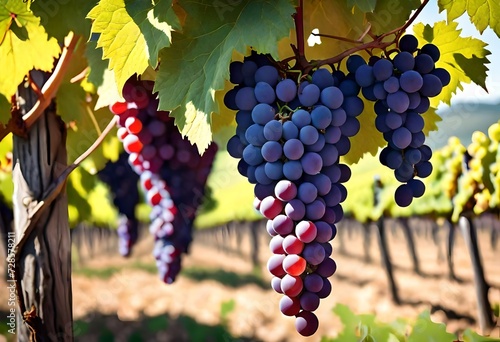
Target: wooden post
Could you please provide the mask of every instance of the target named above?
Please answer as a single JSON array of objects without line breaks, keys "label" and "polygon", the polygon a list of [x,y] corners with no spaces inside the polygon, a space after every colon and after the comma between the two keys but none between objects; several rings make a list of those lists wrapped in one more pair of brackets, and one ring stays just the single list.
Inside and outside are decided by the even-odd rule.
[{"label": "wooden post", "polygon": [[384,218],[382,216],[376,223],[379,247],[381,254],[381,261],[387,276],[390,291],[393,302],[399,305],[401,301],[399,297],[398,290],[394,277],[392,264],[387,243],[387,239],[384,222]]},{"label": "wooden post", "polygon": [[457,281],[458,279],[454,271],[453,256],[453,249],[455,238],[454,239],[455,233],[455,227],[454,225],[448,217],[445,222],[448,228],[448,233],[446,253],[448,255],[446,256],[449,274],[449,278],[454,280]]},{"label": "wooden post", "polygon": [[413,234],[410,227],[408,222],[408,218],[404,217],[405,218],[400,218],[400,222],[402,226],[404,235],[407,243],[407,245],[413,265],[413,269],[416,274],[421,275],[421,273],[418,256],[416,251],[414,239]]},{"label": "wooden post", "polygon": [[371,253],[370,255],[371,237],[371,227],[370,223],[366,222],[362,223],[363,233],[363,241],[364,259],[366,263],[370,263],[372,262]]},{"label": "wooden post", "polygon": [[263,228],[261,227],[262,221],[258,220],[257,220],[250,222],[249,229],[250,233],[251,249],[251,259],[254,269],[258,268],[260,266],[259,255],[259,234],[258,229],[259,229]]},{"label": "wooden post", "polygon": [[[24,242],[16,252],[17,267],[15,276],[17,281],[19,304],[17,325],[18,341],[73,341],[73,335],[71,271],[71,244],[68,217],[68,205],[65,191],[61,192],[41,213],[36,221],[31,221],[30,212],[44,200],[43,195],[58,176],[63,172],[67,165],[66,140],[66,129],[64,124],[55,113],[55,108],[51,105],[32,126],[26,139],[14,135],[13,141],[14,223],[18,243],[22,237]],[[19,95],[24,101],[23,112],[28,111],[37,100],[37,96],[29,89],[20,87]],[[28,318],[26,312],[31,314]]]},{"label": "wooden post", "polygon": [[486,336],[494,326],[492,315],[492,308],[488,296],[489,285],[486,282],[484,275],[480,253],[478,246],[476,229],[470,217],[466,216],[461,216],[459,219],[459,226],[463,235],[468,252],[470,256],[473,269],[478,309],[478,317],[481,333]]}]

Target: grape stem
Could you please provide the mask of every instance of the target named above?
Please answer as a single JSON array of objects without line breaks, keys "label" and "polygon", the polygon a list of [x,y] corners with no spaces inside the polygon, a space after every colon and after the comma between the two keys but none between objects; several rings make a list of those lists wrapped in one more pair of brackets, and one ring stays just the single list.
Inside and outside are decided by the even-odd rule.
[{"label": "grape stem", "polygon": [[[28,130],[50,104],[54,96],[55,96],[67,70],[77,44],[79,37],[71,32],[67,37],[69,41],[64,47],[57,64],[51,76],[43,86],[38,100],[31,110],[22,117],[26,130]],[[0,124],[0,142],[8,133],[16,131],[16,119],[12,117],[6,125]],[[30,82],[31,86],[34,82]]]},{"label": "grape stem", "polygon": [[304,35],[303,12],[303,0],[299,0],[299,4],[296,9],[296,13],[293,15],[295,26],[297,43],[297,47],[291,44],[292,49],[294,52],[296,57],[297,63],[301,68],[309,64],[305,56],[305,44]]}]

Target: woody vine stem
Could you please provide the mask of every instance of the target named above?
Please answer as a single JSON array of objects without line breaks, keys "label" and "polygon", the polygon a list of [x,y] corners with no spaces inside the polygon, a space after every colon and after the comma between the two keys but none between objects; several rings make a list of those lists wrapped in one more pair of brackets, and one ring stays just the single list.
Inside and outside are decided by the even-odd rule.
[{"label": "woody vine stem", "polygon": [[[357,45],[335,56],[321,60],[314,60],[308,61],[305,56],[305,46],[303,16],[303,0],[300,0],[296,12],[293,17],[294,18],[297,41],[297,46],[290,44],[295,56],[291,58],[297,60],[297,66],[305,74],[309,73],[312,69],[317,68],[323,65],[332,65],[340,62],[346,57],[356,52],[364,50],[370,52],[374,49],[379,49],[384,50],[389,46],[398,42],[400,37],[405,31],[415,20],[430,0],[423,0],[421,4],[405,24],[395,29],[378,36],[373,34],[371,30],[371,25],[367,28],[359,40],[354,40],[343,37],[319,33],[318,34],[312,33],[311,34],[322,37],[334,39],[349,42]],[[371,36],[372,40],[365,43],[361,40],[367,35]],[[393,39],[386,41],[383,39],[391,35],[395,35]]]}]

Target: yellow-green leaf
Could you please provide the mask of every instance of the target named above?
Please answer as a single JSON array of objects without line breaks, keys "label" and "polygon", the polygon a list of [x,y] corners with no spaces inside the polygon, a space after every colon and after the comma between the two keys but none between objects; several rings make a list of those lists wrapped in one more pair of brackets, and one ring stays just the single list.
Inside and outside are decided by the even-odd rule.
[{"label": "yellow-green leaf", "polygon": [[[0,60],[0,94],[3,94],[8,100],[16,91],[18,86],[30,70],[37,69],[44,71],[52,71],[54,60],[60,53],[60,48],[58,42],[53,38],[49,39],[45,30],[40,24],[40,20],[27,10],[27,6],[20,1],[10,0],[6,1],[0,1],[0,56],[3,56]],[[11,29],[15,27],[14,31]]]},{"label": "yellow-green leaf", "polygon": [[351,143],[351,148],[348,154],[344,156],[344,161],[349,164],[356,163],[362,158],[365,153],[368,153],[372,155],[376,154],[379,148],[384,146],[387,144],[382,135],[375,127],[375,121],[376,115],[374,111],[373,102],[363,99],[365,106],[363,111],[357,118],[360,122],[360,132],[350,139]]},{"label": "yellow-green leaf", "polygon": [[452,94],[456,94],[457,89],[463,90],[462,83],[471,83],[471,81],[481,86],[486,89],[484,82],[486,77],[486,71],[488,70],[486,66],[489,62],[487,56],[491,54],[486,48],[487,44],[479,39],[470,37],[460,37],[461,30],[456,22],[451,22],[447,24],[446,21],[439,21],[432,26],[419,23],[414,26],[414,32],[419,41],[420,46],[426,43],[434,43],[440,50],[441,56],[435,67],[441,67],[447,70],[451,76],[450,84],[443,88],[443,91],[436,97],[431,99],[431,105],[436,108],[440,101],[450,105]]},{"label": "yellow-green leaf", "polygon": [[440,11],[447,10],[447,18],[449,22],[459,17],[467,11],[468,14],[471,21],[481,33],[489,26],[491,27],[496,34],[500,37],[500,3],[496,0],[439,0],[438,4]]},{"label": "yellow-green leaf", "polygon": [[102,76],[103,80],[101,85],[97,89],[98,98],[94,109],[97,110],[106,107],[115,103],[124,101],[115,85],[115,76],[113,70],[105,69]]},{"label": "yellow-green leaf", "polygon": [[149,1],[101,0],[98,5],[89,12],[88,17],[93,20],[92,32],[100,34],[97,47],[103,47],[103,58],[109,59],[109,66],[115,73],[117,86],[120,91],[128,78],[134,74],[142,74],[149,65],[156,67],[158,62],[158,54],[159,50],[170,45],[172,28],[168,23],[160,21],[154,12],[154,5]]}]

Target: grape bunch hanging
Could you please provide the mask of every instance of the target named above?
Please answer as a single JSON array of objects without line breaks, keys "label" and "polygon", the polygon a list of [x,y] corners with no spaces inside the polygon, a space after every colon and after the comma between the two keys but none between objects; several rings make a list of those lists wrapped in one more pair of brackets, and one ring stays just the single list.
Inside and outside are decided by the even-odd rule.
[{"label": "grape bunch hanging", "polygon": [[425,144],[424,125],[424,120],[422,116],[430,107],[429,98],[438,95],[444,86],[448,85],[450,81],[450,73],[442,68],[436,68],[435,63],[440,59],[440,50],[433,44],[427,44],[418,49],[418,39],[412,35],[404,35],[399,41],[399,48],[391,59],[387,58],[371,58],[368,64],[358,55],[350,56],[347,62],[347,69],[355,75],[356,83],[362,87],[362,93],[367,100],[375,102],[374,108],[377,115],[375,123],[376,128],[381,132],[388,145],[380,153],[380,162],[394,171],[395,178],[402,183],[395,191],[395,201],[400,206],[405,207],[411,204],[413,198],[423,196],[425,189],[424,182],[414,177],[425,178],[432,173],[432,165],[429,161],[432,155],[431,149]]},{"label": "grape bunch hanging", "polygon": [[421,115],[429,109],[429,98],[438,95],[443,87],[449,83],[450,75],[446,70],[434,67],[440,53],[436,46],[428,44],[417,50],[418,42],[414,36],[406,35],[399,42],[399,50],[393,59],[372,57],[368,63],[360,55],[351,55],[346,62],[347,74],[334,68],[315,68],[307,76],[274,61],[268,56],[253,52],[241,62],[235,61],[230,64],[230,81],[236,86],[225,95],[225,106],[236,111],[236,133],[227,143],[227,150],[232,157],[239,159],[238,171],[254,185],[254,206],[267,220],[267,231],[271,235],[270,248],[273,254],[268,261],[268,270],[273,275],[271,287],[282,295],[279,308],[284,315],[296,317],[295,326],[300,335],[309,336],[317,331],[319,323],[314,311],[319,307],[320,299],[327,297],[332,290],[329,278],[336,270],[330,242],[336,235],[336,224],[344,217],[341,204],[348,194],[342,183],[348,181],[351,174],[348,166],[340,162],[340,157],[350,151],[350,138],[359,132],[360,124],[357,118],[365,108],[359,92],[369,101],[375,101],[376,120],[375,125],[389,144],[381,153],[381,162],[393,169],[397,180],[404,183],[395,192],[396,203],[401,206],[408,206],[414,197],[420,197],[425,191],[424,183],[414,177],[426,178],[433,169],[429,161],[433,152],[424,143],[424,121]]},{"label": "grape bunch hanging", "polygon": [[135,210],[140,198],[139,191],[137,185],[139,177],[132,169],[128,163],[128,153],[122,152],[116,162],[107,162],[104,168],[98,172],[99,179],[107,184],[112,192],[113,202],[120,214],[117,230],[118,240],[118,248],[121,255],[126,257],[130,255],[131,251],[139,236],[139,223],[136,216]]},{"label": "grape bunch hanging", "polygon": [[360,87],[342,72],[332,73],[325,67],[297,80],[297,73],[289,70],[283,70],[267,56],[254,53],[242,62],[232,62],[230,66],[230,81],[237,85],[224,97],[228,108],[236,110],[237,133],[228,141],[227,149],[230,155],[240,159],[238,166],[239,172],[254,184],[255,206],[267,219],[267,229],[272,238],[270,242],[271,256],[267,265],[273,277],[271,285],[275,291],[283,295],[280,301],[280,309],[283,314],[296,317],[296,330],[307,337],[317,330],[319,323],[314,311],[318,308],[321,299],[327,297],[331,291],[331,284],[328,278],[336,271],[336,264],[331,257],[332,248],[329,242],[336,234],[336,223],[343,219],[342,203],[348,194],[343,184],[352,175],[348,166],[339,162],[340,157],[350,150],[349,138],[357,133],[360,127],[357,117],[363,110],[363,102],[358,96]]},{"label": "grape bunch hanging", "polygon": [[198,152],[197,147],[181,136],[168,112],[158,110],[158,101],[153,92],[154,83],[150,81],[139,81],[132,78],[125,83],[123,91],[124,102],[118,102],[110,106],[111,111],[119,117],[118,126],[118,136],[128,154],[128,162],[140,177],[140,185],[145,193],[147,202],[152,206],[150,217],[150,233],[155,237],[155,246],[153,251],[161,279],[167,283],[172,283],[181,269],[181,255],[188,252],[192,237],[193,224],[198,207],[204,199],[206,182],[217,150],[216,144],[212,143],[201,157]]}]

